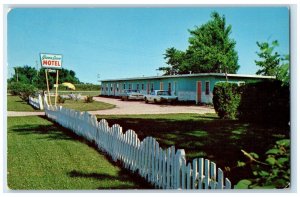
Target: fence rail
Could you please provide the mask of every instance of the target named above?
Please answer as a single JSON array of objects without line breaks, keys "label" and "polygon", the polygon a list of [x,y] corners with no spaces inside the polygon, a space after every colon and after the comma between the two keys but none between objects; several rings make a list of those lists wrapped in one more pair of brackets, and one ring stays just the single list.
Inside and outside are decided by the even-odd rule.
[{"label": "fence rail", "polygon": [[125,168],[133,172],[136,172],[149,182],[153,184],[156,188],[167,189],[231,189],[231,182],[226,178],[224,179],[223,171],[219,168],[217,168],[215,163],[203,158],[194,159],[191,163],[187,163],[184,150],[180,149],[176,150],[174,146],[164,150],[160,147],[158,142],[152,137],[147,137],[141,142],[136,133],[132,130],[127,130],[124,134],[121,126],[116,124],[110,128],[107,121],[103,119],[98,122],[96,116],[92,115],[87,112],[82,112],[55,106],[48,106],[46,99],[44,99],[45,105],[45,112],[48,117],[62,126],[71,130],[79,136],[83,137],[89,141],[95,143],[99,149],[111,156],[114,162],[118,160],[122,162]]},{"label": "fence rail", "polygon": [[41,95],[39,93],[38,98],[29,96],[29,104],[33,106],[38,109],[42,110],[44,109],[43,104],[43,100]]}]

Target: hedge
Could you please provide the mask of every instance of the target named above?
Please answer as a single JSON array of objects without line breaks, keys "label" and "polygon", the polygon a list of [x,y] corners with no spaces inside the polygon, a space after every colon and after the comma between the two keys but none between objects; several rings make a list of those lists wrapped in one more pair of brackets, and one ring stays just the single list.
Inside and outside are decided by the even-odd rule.
[{"label": "hedge", "polygon": [[13,95],[18,95],[22,100],[27,101],[29,100],[29,96],[33,96],[37,90],[38,89],[34,86],[30,84],[26,84],[19,82],[13,82],[9,84],[8,89],[12,96]]},{"label": "hedge", "polygon": [[255,83],[246,84],[240,88],[241,92],[241,100],[240,105],[238,109],[238,118],[241,120],[252,121],[264,123],[281,124],[287,125],[290,120],[290,93],[289,86],[283,86],[281,81],[273,80],[271,81],[267,81]]},{"label": "hedge", "polygon": [[290,91],[289,86],[284,86],[281,81],[275,80],[269,80],[260,82],[246,84],[242,86],[238,87],[237,84],[224,83],[220,83],[216,84],[213,93],[213,102],[215,110],[219,117],[223,119],[233,119],[237,118],[240,120],[265,124],[283,125],[287,126],[290,121]]},{"label": "hedge", "polygon": [[240,100],[240,95],[239,88],[237,84],[233,83],[221,82],[223,83],[217,83],[214,88],[213,93],[213,104],[216,112],[220,118],[225,119],[235,119],[237,116],[237,110],[239,106]]}]

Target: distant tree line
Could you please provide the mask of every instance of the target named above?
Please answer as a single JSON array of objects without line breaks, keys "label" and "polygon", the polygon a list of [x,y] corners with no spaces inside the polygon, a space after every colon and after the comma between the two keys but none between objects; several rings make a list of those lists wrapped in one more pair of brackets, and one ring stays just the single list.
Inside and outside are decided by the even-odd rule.
[{"label": "distant tree line", "polygon": [[[15,72],[12,78],[8,79],[8,84],[14,83],[18,82],[24,84],[28,84],[32,85],[38,89],[43,90],[47,90],[45,69],[41,68],[40,70],[36,70],[36,69],[27,65],[26,65],[22,67],[14,67]],[[76,77],[76,73],[72,70],[64,69],[60,69],[59,72],[59,83],[68,82],[75,84],[82,84],[78,78]],[[48,73],[49,86],[51,90],[56,82],[56,73]]]}]

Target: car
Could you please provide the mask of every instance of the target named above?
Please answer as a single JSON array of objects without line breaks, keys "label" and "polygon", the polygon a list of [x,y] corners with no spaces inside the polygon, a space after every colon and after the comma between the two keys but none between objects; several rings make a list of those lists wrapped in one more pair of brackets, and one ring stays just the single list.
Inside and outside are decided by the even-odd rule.
[{"label": "car", "polygon": [[121,95],[121,100],[143,100],[144,98],[144,94],[143,94],[138,90],[123,90],[123,93]]},{"label": "car", "polygon": [[168,91],[164,90],[154,90],[149,94],[144,96],[145,103],[153,102],[156,103],[164,103],[162,102],[174,103],[178,101],[178,97],[176,96],[170,95],[172,94]]}]

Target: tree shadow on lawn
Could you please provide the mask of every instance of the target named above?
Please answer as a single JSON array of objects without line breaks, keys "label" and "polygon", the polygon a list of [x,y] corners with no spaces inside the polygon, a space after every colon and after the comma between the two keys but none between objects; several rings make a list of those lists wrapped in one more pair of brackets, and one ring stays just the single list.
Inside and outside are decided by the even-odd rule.
[{"label": "tree shadow on lawn", "polygon": [[[100,180],[106,179],[104,180],[118,181],[122,183],[111,187],[103,185],[100,186],[96,189],[154,189],[154,186],[147,182],[136,173],[132,173],[128,170],[124,168],[120,162],[114,162],[109,155],[99,150],[95,143],[90,142],[83,138],[77,135],[70,130],[60,126],[59,124],[52,122],[52,125],[45,125],[29,124],[19,125],[11,128],[11,130],[19,135],[29,135],[38,134],[45,135],[40,138],[36,139],[59,140],[64,140],[79,141],[86,144],[90,147],[94,149],[100,154],[104,155],[107,160],[114,166],[119,166],[120,170],[116,176],[112,176],[105,174],[80,172],[75,170],[68,172],[68,176],[73,177],[88,178],[92,178]],[[38,116],[48,121],[52,121],[45,116]],[[131,182],[131,184],[125,182]]]},{"label": "tree shadow on lawn", "polygon": [[242,149],[248,152],[254,152],[262,156],[275,142],[278,138],[289,137],[289,128],[280,128],[268,125],[260,125],[252,123],[247,123],[234,120],[222,120],[217,118],[201,117],[194,116],[193,119],[180,120],[160,118],[156,119],[116,117],[104,117],[108,122],[110,126],[117,124],[121,125],[123,129],[124,134],[126,130],[130,129],[134,130],[142,141],[145,137],[150,136],[154,137],[159,143],[161,147],[166,148],[175,145],[176,149],[185,149],[188,162],[191,162],[195,158],[205,158],[209,159],[217,164],[217,166],[224,170],[226,166],[225,175],[235,184],[242,179],[252,177],[252,172],[250,168],[236,168],[237,164],[237,161],[247,161],[241,150]]}]

